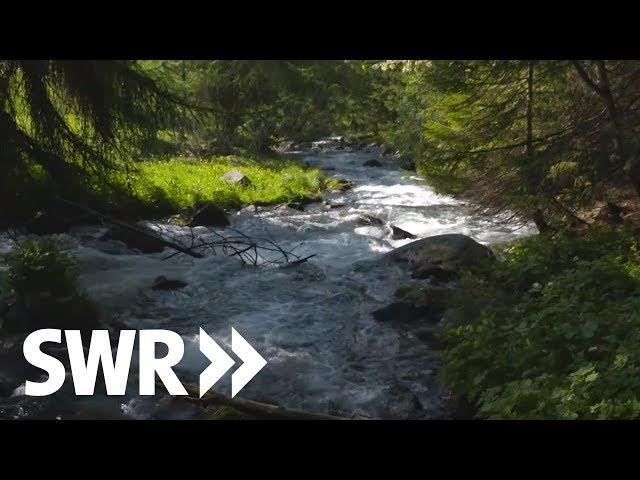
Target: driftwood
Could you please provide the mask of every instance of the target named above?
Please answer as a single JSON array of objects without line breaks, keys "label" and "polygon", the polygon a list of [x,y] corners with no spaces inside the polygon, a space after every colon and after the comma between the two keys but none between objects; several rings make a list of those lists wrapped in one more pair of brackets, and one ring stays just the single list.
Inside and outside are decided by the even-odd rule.
[{"label": "driftwood", "polygon": [[298,259],[282,265],[281,266],[280,268],[288,268],[293,267],[306,262],[311,258],[315,257],[317,255],[313,254],[306,257]]},{"label": "driftwood", "polygon": [[275,405],[258,402],[237,397],[231,398],[213,391],[208,392],[200,399],[197,385],[189,384],[184,384],[185,388],[189,394],[186,400],[204,408],[214,406],[227,406],[258,419],[289,420],[345,420],[346,418],[323,414],[313,413],[292,409],[288,409]]}]

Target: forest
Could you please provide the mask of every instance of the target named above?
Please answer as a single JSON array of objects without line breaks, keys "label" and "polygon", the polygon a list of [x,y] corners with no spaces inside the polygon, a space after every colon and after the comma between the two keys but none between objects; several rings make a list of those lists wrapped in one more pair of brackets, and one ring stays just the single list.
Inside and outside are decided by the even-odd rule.
[{"label": "forest", "polygon": [[71,393],[62,393],[56,401],[32,401],[19,393],[23,380],[40,376],[20,364],[21,342],[27,333],[39,328],[81,329],[167,326],[187,337],[199,321],[227,334],[231,319],[255,337],[271,365],[245,389],[249,400],[308,414],[353,418],[632,419],[640,417],[640,348],[640,140],[640,62],[623,60],[346,60],[342,61],[228,60],[0,60],[0,418],[98,417],[169,418],[261,418],[259,406],[220,401],[179,411],[164,405],[159,412],[133,396],[113,406],[107,398],[79,408]]}]

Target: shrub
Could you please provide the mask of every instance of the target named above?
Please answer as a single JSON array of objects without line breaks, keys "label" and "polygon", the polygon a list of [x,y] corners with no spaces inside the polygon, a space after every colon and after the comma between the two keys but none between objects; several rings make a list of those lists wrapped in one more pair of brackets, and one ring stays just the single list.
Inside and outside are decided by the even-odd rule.
[{"label": "shrub", "polygon": [[3,328],[8,331],[24,331],[50,327],[88,330],[96,326],[98,316],[96,308],[89,298],[77,286],[77,274],[73,258],[61,249],[52,237],[45,236],[35,240],[28,239],[19,243],[16,248],[5,256],[7,270],[6,275],[12,313],[6,313]]},{"label": "shrub", "polygon": [[24,296],[34,293],[48,293],[53,296],[67,296],[75,290],[75,276],[73,270],[74,265],[73,260],[66,252],[62,251],[53,238],[45,236],[37,240],[28,239],[20,242],[15,249],[6,255],[6,261],[8,268],[7,276],[8,284],[17,295]]},{"label": "shrub", "polygon": [[640,415],[640,260],[631,231],[609,229],[593,229],[583,236],[565,233],[554,236],[538,236],[517,243],[504,249],[504,260],[466,275],[453,303],[452,322],[440,332],[444,344],[442,378],[458,394],[466,396],[478,406],[478,416],[492,418],[636,418]]}]

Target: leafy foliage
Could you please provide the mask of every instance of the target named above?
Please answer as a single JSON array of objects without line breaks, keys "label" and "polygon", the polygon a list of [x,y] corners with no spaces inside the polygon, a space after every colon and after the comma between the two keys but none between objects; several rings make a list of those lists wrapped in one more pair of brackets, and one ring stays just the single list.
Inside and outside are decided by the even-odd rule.
[{"label": "leafy foliage", "polygon": [[89,297],[80,290],[77,280],[77,273],[74,259],[66,252],[61,249],[59,245],[52,237],[44,236],[35,240],[27,239],[22,241],[11,251],[5,255],[4,262],[6,266],[6,281],[9,291],[5,302],[11,300],[22,309],[24,318],[18,320],[30,321],[25,325],[3,325],[5,329],[16,331],[47,327],[64,328],[79,328],[85,330],[97,326],[98,312]]},{"label": "leafy foliage", "polygon": [[503,250],[504,260],[467,275],[453,304],[452,324],[443,331],[444,344],[442,377],[457,393],[468,396],[478,407],[478,416],[493,418],[637,418],[640,414],[640,383],[638,379],[640,356],[637,346],[640,338],[640,258],[632,235],[628,230],[595,229],[580,237],[567,233],[534,237],[517,243]]},{"label": "leafy foliage", "polygon": [[17,247],[6,255],[7,273],[7,284],[15,292],[20,295],[31,293],[47,292],[58,297],[65,297],[76,291],[76,282],[73,259],[65,252],[61,250],[59,246],[52,237],[45,236],[37,240],[27,239],[19,243]]},{"label": "leafy foliage", "polygon": [[[0,138],[4,139],[0,155],[0,167],[3,173],[0,183],[0,201],[11,204],[36,206],[45,204],[58,194],[78,198],[87,190],[87,181],[98,179],[103,186],[111,184],[111,173],[118,170],[126,171],[131,159],[140,152],[141,146],[163,128],[177,129],[186,108],[179,97],[170,93],[142,71],[136,61],[122,61],[1,60],[0,65]],[[19,218],[27,212],[14,212],[5,208],[5,216]]]},{"label": "leafy foliage", "polygon": [[537,222],[542,229],[547,224],[580,223],[579,212],[600,200],[616,199],[622,186],[639,191],[637,127],[640,122],[635,104],[640,97],[640,63],[631,61],[486,61],[422,61],[388,62],[384,64],[390,76],[385,100],[391,113],[389,122],[382,126],[384,140],[394,145],[401,155],[412,157],[435,186],[444,191],[463,195],[477,202],[493,214],[508,209]]},{"label": "leafy foliage", "polygon": [[376,62],[356,61],[236,61],[148,61],[142,63],[149,75],[168,84],[177,91],[185,92],[192,103],[200,105],[209,112],[208,120],[199,123],[196,129],[184,138],[190,153],[206,155],[213,153],[237,153],[238,148],[244,148],[254,152],[265,153],[281,139],[308,140],[331,134],[349,135],[371,133],[375,130],[385,105],[376,98],[378,74],[371,66]]}]

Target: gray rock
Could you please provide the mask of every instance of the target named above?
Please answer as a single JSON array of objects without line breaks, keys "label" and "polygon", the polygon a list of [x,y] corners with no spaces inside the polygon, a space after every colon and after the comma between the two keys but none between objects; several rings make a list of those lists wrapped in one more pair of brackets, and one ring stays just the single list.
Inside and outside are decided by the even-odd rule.
[{"label": "gray rock", "polygon": [[460,234],[443,234],[418,240],[398,248],[384,255],[385,260],[397,262],[408,262],[412,271],[416,271],[421,267],[429,268],[434,265],[446,270],[457,272],[464,269],[479,265],[495,258],[490,249],[467,236]]},{"label": "gray rock", "polygon": [[425,263],[417,266],[412,272],[411,278],[416,279],[430,279],[436,282],[449,282],[458,278],[458,273],[454,271],[445,269],[429,263]]},{"label": "gray rock", "polygon": [[406,231],[394,225],[390,225],[392,232],[392,236],[390,237],[394,240],[407,239],[414,239],[418,238],[417,236]]},{"label": "gray rock", "polygon": [[239,213],[254,214],[258,212],[258,208],[257,206],[252,204],[245,207],[238,212]]},{"label": "gray rock", "polygon": [[384,221],[372,215],[368,214],[360,214],[356,222],[359,226],[371,226],[382,227],[385,225]]},{"label": "gray rock", "polygon": [[378,321],[406,323],[420,320],[429,312],[424,309],[415,306],[405,302],[395,302],[372,312],[373,317]]},{"label": "gray rock", "polygon": [[198,205],[197,210],[189,223],[190,227],[199,226],[206,226],[225,227],[230,225],[230,222],[224,210],[214,204],[214,203],[209,202],[207,203]]},{"label": "gray rock", "polygon": [[141,225],[137,225],[138,231],[119,226],[115,226],[110,229],[100,238],[104,240],[115,240],[123,242],[129,248],[138,250],[142,253],[156,253],[161,252],[165,249],[165,244],[157,238],[157,234],[153,230]]},{"label": "gray rock", "polygon": [[[291,202],[294,204],[288,203],[283,203],[279,205],[274,210],[280,214],[287,215],[297,215],[299,212],[304,210],[304,206],[298,202]],[[301,208],[295,208],[299,206]]]},{"label": "gray rock", "polygon": [[452,291],[453,290],[436,286],[426,285],[427,286],[412,289],[406,294],[402,296],[392,303],[371,313],[377,321],[389,321],[400,324],[434,324],[439,322],[447,306],[447,301]]},{"label": "gray rock", "polygon": [[300,202],[288,202],[290,203],[286,203],[285,206],[300,211],[304,211],[304,204]]},{"label": "gray rock", "polygon": [[228,183],[239,185],[245,187],[251,185],[251,182],[249,178],[241,172],[237,170],[230,170],[220,177],[220,179]]},{"label": "gray rock", "polygon": [[382,164],[379,160],[375,159],[369,159],[371,160],[367,160],[363,165],[363,166],[372,167],[381,167],[382,165]]},{"label": "gray rock", "polygon": [[355,183],[352,181],[344,179],[338,179],[337,181],[338,185],[332,189],[334,191],[342,192],[351,189],[355,186]]},{"label": "gray rock", "polygon": [[177,290],[185,287],[188,284],[180,280],[167,279],[166,277],[161,275],[155,278],[152,287],[153,290],[159,290],[166,291]]}]

